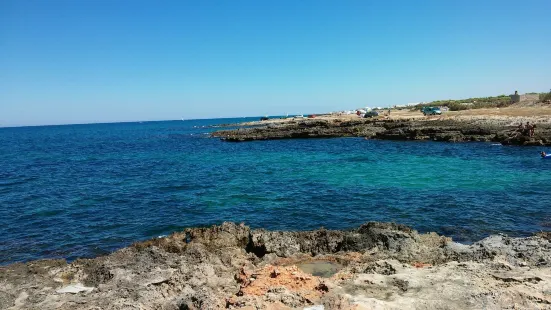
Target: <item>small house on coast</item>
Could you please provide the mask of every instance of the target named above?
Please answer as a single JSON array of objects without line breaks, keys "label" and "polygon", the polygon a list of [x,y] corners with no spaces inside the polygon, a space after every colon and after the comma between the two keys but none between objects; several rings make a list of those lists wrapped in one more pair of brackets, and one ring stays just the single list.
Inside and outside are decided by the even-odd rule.
[{"label": "small house on coast", "polygon": [[520,102],[520,100],[521,96],[518,93],[518,91],[515,91],[515,93],[511,95],[510,94],[511,101],[512,103],[516,103]]}]

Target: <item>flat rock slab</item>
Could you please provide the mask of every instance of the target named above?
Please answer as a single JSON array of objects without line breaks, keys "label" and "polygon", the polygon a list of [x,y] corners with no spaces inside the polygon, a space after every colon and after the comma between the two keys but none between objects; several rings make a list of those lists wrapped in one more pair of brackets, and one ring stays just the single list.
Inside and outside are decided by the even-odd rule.
[{"label": "flat rock slab", "polygon": [[74,294],[82,292],[90,292],[95,289],[92,287],[86,287],[82,284],[80,283],[76,283],[64,287],[60,289],[56,290],[56,293],[60,293],[61,294],[66,293],[70,293]]}]

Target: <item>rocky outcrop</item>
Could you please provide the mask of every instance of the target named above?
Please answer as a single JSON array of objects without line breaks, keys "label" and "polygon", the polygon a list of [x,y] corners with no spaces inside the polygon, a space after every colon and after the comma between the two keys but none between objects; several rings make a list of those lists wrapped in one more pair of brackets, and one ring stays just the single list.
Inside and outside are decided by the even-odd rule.
[{"label": "rocky outcrop", "polygon": [[214,132],[211,136],[220,138],[225,141],[234,142],[261,140],[305,138],[352,137],[364,137],[372,139],[393,140],[427,140],[451,142],[459,142],[476,141],[487,142],[491,141],[503,143],[505,145],[551,145],[551,124],[541,124],[537,127],[536,134],[532,137],[516,132],[510,120],[491,120],[473,119],[469,120],[445,119],[407,119],[385,120],[357,119],[344,121],[336,120],[313,120],[291,121],[286,123],[272,124],[251,128],[243,128]]},{"label": "rocky outcrop", "polygon": [[377,133],[375,138],[389,140],[426,140],[455,142],[478,141],[495,141],[497,132],[504,128],[494,124],[486,124],[475,122],[440,120],[434,120],[432,121],[418,121],[396,122],[385,124],[385,131]]},{"label": "rocky outcrop", "polygon": [[214,132],[211,136],[221,138],[222,140],[232,142],[238,142],[258,140],[292,139],[301,138],[320,138],[343,137],[372,136],[378,132],[384,130],[381,126],[372,120],[364,119],[348,120],[344,121],[338,120],[308,120],[299,121],[293,120],[285,123],[277,124],[271,124],[249,128],[241,128],[233,130],[226,130]]},{"label": "rocky outcrop", "polygon": [[[247,226],[230,223],[204,228],[192,228],[164,237],[137,243],[106,256],[90,259],[79,259],[69,264],[62,260],[43,260],[0,267],[0,309],[302,309],[308,307],[331,309],[478,309],[481,305],[489,309],[513,306],[524,308],[542,309],[551,307],[551,245],[548,232],[527,238],[512,238],[502,235],[492,236],[471,245],[456,244],[450,239],[433,233],[421,234],[404,225],[370,222],[352,230],[279,231],[253,230]],[[338,270],[327,278],[300,269],[305,262],[331,264]]]}]

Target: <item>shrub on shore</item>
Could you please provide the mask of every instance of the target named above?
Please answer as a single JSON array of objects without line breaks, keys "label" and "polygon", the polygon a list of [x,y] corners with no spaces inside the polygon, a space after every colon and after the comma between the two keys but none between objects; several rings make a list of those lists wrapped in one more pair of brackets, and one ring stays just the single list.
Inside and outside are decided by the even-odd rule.
[{"label": "shrub on shore", "polygon": [[503,107],[508,106],[512,104],[511,98],[506,95],[499,95],[501,96],[490,97],[470,98],[466,99],[454,100],[442,100],[434,101],[429,103],[416,105],[415,109],[419,110],[424,107],[431,106],[443,106],[448,107],[450,111],[456,111],[472,109]]},{"label": "shrub on shore", "polygon": [[540,93],[539,96],[539,100],[540,102],[551,101],[551,89],[550,92],[546,93]]}]

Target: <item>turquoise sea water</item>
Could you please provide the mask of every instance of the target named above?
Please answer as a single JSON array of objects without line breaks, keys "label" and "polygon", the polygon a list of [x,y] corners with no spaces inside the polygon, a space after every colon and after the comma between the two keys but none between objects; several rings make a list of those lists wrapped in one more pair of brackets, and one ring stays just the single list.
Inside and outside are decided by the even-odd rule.
[{"label": "turquoise sea water", "polygon": [[226,221],[244,222],[255,228],[304,230],[320,228],[343,229],[355,227],[367,221],[393,221],[409,225],[422,232],[435,231],[463,242],[471,242],[493,233],[504,233],[515,236],[525,236],[537,231],[551,229],[551,161],[538,158],[539,147],[505,147],[488,143],[454,143],[377,141],[352,138],[264,141],[231,144],[207,136],[214,129],[203,126],[242,121],[247,119],[204,120],[8,128],[0,128],[0,264],[42,258],[64,257],[70,259],[100,255],[138,241],[163,235],[192,226],[216,224]]}]

